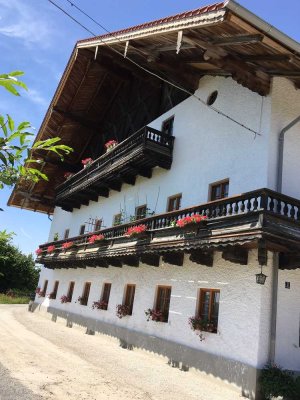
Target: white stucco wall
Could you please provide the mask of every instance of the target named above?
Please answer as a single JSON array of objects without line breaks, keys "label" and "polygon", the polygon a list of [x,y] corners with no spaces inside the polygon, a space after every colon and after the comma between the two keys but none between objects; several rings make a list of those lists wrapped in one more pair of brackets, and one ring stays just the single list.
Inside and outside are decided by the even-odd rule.
[{"label": "white stucco wall", "polygon": [[[300,269],[294,270],[279,270],[278,291],[278,300],[277,304],[278,310],[277,316],[276,345],[276,356],[275,360],[277,364],[287,369],[298,371],[300,372],[300,292]],[[285,289],[285,282],[290,282],[290,289]]]},{"label": "white stucco wall", "polygon": [[[240,361],[254,367],[261,367],[266,363],[269,349],[270,305],[271,305],[272,257],[269,257],[269,266],[264,268],[268,278],[266,284],[262,286],[255,283],[255,274],[260,271],[257,262],[257,252],[253,250],[249,254],[249,261],[247,266],[237,265],[224,260],[218,251],[214,256],[214,266],[210,268],[193,263],[185,256],[184,266],[180,267],[161,263],[160,267],[152,267],[141,264],[139,268],[125,266],[121,269],[112,267],[106,269],[102,268],[43,270],[41,274],[39,286],[43,287],[44,280],[49,278],[48,293],[52,291],[55,279],[60,281],[56,301],[37,297],[36,301],[41,303],[105,321],[176,342],[234,360]],[[202,343],[188,325],[188,317],[195,315],[196,309],[197,295],[200,288],[213,288],[220,289],[220,304],[218,330],[218,334],[206,333],[206,338]],[[144,311],[154,306],[155,289],[157,285],[171,285],[172,289],[169,319],[168,323],[147,322]],[[124,288],[127,283],[137,284],[133,310],[133,315],[118,319],[115,313],[116,305],[122,303]],[[93,301],[99,300],[103,282],[112,282],[108,311],[91,309]],[[82,293],[85,281],[92,282],[88,306],[82,306],[75,302]],[[60,297],[67,294],[68,286],[71,280],[76,281],[72,303],[66,304],[60,304]]]},{"label": "white stucco wall", "polygon": [[151,123],[150,126],[160,130],[162,121],[175,114],[174,127],[175,140],[173,165],[169,171],[158,168],[153,170],[153,175],[151,179],[138,177],[135,186],[123,185],[121,192],[110,191],[109,199],[99,197],[98,203],[91,201],[88,206],[84,206],[69,213],[56,208],[50,233],[49,240],[53,240],[53,235],[57,232],[62,239],[65,228],[70,228],[70,236],[78,235],[80,226],[88,221],[89,217],[96,218],[103,218],[105,227],[112,226],[113,215],[125,209],[128,217],[134,215],[136,206],[147,203],[150,210],[159,213],[166,211],[167,197],[182,192],[182,208],[208,201],[209,184],[229,178],[229,195],[233,195],[267,186],[269,133],[270,129],[270,97],[263,98],[238,84],[230,78],[215,77],[206,77],[200,80],[199,88],[195,94],[205,101],[214,90],[218,90],[219,94],[217,99],[213,106],[245,125],[260,132],[261,136],[257,136],[210,109],[194,97],[190,97]]}]

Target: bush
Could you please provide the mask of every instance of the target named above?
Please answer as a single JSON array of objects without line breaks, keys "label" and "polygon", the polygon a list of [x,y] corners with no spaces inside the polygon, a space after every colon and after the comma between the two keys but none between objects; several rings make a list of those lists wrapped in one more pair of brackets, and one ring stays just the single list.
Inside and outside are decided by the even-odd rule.
[{"label": "bush", "polygon": [[262,371],[261,375],[259,380],[262,393],[266,399],[272,399],[272,397],[276,397],[281,396],[287,400],[298,400],[299,398],[300,379],[298,378],[294,380],[292,373],[279,367],[275,365],[267,365]]}]

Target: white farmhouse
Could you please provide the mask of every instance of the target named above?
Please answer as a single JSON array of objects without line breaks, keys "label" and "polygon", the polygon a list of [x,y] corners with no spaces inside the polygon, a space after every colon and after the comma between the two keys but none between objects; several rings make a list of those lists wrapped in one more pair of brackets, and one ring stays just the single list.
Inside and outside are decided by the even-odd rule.
[{"label": "white farmhouse", "polygon": [[77,322],[88,329],[119,337],[124,346],[144,348],[169,357],[173,364],[194,367],[239,386],[244,394],[258,399],[256,387],[258,372],[267,362],[274,362],[289,370],[300,372],[300,189],[298,173],[300,169],[300,90],[300,45],[232,0],[144,24],[110,34],[81,41],[77,43],[37,136],[38,140],[58,135],[75,150],[62,162],[52,154],[47,155],[41,168],[51,179],[33,184],[22,182],[16,186],[9,200],[9,205],[54,215],[48,242],[39,246],[37,261],[43,265],[35,303],[37,308],[66,319],[69,326]]}]

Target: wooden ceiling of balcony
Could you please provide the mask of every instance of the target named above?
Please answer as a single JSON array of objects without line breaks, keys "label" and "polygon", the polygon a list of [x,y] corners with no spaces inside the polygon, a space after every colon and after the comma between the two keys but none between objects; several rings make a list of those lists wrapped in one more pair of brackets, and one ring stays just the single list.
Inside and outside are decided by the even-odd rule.
[{"label": "wooden ceiling of balcony", "polygon": [[[61,137],[64,144],[70,145],[75,151],[62,162],[53,154],[42,155],[37,152],[32,157],[43,157],[45,162],[39,167],[49,176],[49,182],[41,181],[36,184],[21,181],[17,184],[9,200],[9,205],[46,213],[52,213],[56,186],[64,181],[63,175],[67,171],[77,172],[81,167],[80,160],[85,157],[95,158],[103,153],[106,140],[113,139],[122,140],[186,98],[188,93],[180,91],[134,65],[127,57],[142,66],[166,79],[183,87],[189,92],[195,91],[201,78],[206,75],[219,76],[230,76],[240,84],[266,97],[270,91],[272,76],[282,76],[292,81],[296,88],[300,88],[300,57],[290,48],[228,10],[224,10],[222,17],[218,16],[211,23],[195,25],[183,24],[182,28],[157,30],[143,34],[133,27],[130,33],[130,39],[118,33],[79,42],[75,48],[41,126],[37,138],[39,140],[57,136]],[[182,39],[179,44],[178,31],[182,31]],[[127,46],[126,57],[122,56]]]}]

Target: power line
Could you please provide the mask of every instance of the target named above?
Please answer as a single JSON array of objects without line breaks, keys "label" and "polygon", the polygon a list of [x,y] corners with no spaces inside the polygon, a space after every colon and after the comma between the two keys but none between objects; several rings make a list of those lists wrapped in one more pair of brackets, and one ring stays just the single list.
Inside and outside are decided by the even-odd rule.
[{"label": "power line", "polygon": [[[257,135],[261,136],[261,133],[251,128],[236,120],[232,117],[228,115],[220,110],[214,107],[209,105],[202,99],[198,96],[187,89],[161,76],[150,70],[149,70],[132,59],[126,56],[126,59],[137,67],[145,72],[170,85],[185,93],[201,102],[201,103],[214,111],[218,114],[226,118],[232,122],[249,131],[255,135],[255,138]],[[95,33],[90,30],[79,21],[52,0],[47,0],[85,30],[89,32],[92,36],[96,37],[100,42],[110,48],[114,52],[124,58],[124,54],[114,48],[108,43],[102,39],[98,37]],[[89,15],[70,0],[66,0],[69,4],[77,9],[81,13],[91,20],[100,27],[108,33],[114,37],[121,43],[123,43],[115,34],[111,32],[101,24],[95,20]]]}]

